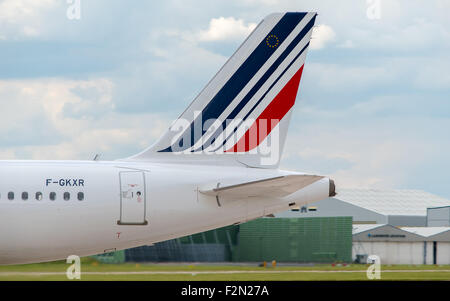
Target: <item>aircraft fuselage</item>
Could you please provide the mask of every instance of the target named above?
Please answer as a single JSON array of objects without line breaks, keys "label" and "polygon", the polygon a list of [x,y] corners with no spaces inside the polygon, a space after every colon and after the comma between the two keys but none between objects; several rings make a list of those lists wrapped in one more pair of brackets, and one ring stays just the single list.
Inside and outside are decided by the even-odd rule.
[{"label": "aircraft fuselage", "polygon": [[166,240],[249,220],[287,209],[294,203],[298,205],[328,197],[329,180],[325,178],[284,198],[248,198],[240,200],[219,200],[215,197],[199,193],[200,187],[217,183],[232,184],[297,173],[278,170],[265,170],[234,166],[217,166],[182,164],[139,163],[115,161],[0,161],[0,264],[17,264],[65,259],[69,255],[87,256]]}]

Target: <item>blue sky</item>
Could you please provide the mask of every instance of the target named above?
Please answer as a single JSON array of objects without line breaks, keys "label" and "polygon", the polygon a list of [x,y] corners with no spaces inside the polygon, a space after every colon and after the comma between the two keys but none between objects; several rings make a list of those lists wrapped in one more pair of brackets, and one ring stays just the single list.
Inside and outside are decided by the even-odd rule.
[{"label": "blue sky", "polygon": [[317,11],[319,15],[313,45],[309,51],[281,166],[284,168],[329,175],[342,187],[360,187],[421,189],[450,198],[449,171],[450,124],[450,1],[380,0],[379,16],[369,17],[376,0],[319,1],[265,0],[190,1],[155,1],[81,0],[81,19],[69,20],[66,13],[70,5],[64,0],[0,0],[0,136],[0,159],[90,159],[99,152],[104,160],[127,157],[150,145],[185,108],[245,38],[254,26],[268,13],[283,11]]}]

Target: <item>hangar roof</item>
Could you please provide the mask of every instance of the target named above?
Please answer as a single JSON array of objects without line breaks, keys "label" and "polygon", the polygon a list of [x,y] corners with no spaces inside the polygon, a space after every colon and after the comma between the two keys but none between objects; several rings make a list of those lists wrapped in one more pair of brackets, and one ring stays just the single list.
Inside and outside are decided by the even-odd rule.
[{"label": "hangar roof", "polygon": [[354,224],[352,228],[353,242],[372,241],[398,241],[402,242],[409,241],[411,242],[416,241],[427,241],[450,242],[450,227],[397,227],[387,224]]},{"label": "hangar roof", "polygon": [[450,206],[450,200],[445,199],[427,192],[419,190],[397,190],[391,189],[387,190],[375,189],[340,189],[334,198],[344,202],[376,212],[385,215],[415,215],[426,216],[427,212],[427,208],[431,207]]},{"label": "hangar roof", "polygon": [[450,227],[401,227],[401,229],[413,233],[426,237],[434,236],[434,235],[442,233],[448,231],[450,231]]},{"label": "hangar roof", "polygon": [[367,241],[399,241],[403,242],[407,241],[411,242],[416,241],[425,241],[428,239],[418,234],[404,230],[406,229],[397,227],[387,224],[354,224],[352,230],[353,241],[360,241],[358,242]]},{"label": "hangar roof", "polygon": [[352,234],[354,235],[360,233],[377,228],[378,227],[386,226],[386,224],[353,224],[352,227]]}]

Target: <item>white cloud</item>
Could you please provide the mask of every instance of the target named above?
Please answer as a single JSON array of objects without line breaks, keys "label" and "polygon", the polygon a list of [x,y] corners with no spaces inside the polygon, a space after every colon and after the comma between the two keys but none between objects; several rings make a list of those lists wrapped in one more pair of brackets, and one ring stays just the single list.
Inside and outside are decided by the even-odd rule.
[{"label": "white cloud", "polygon": [[6,38],[9,37],[17,38],[18,35],[28,37],[33,37],[38,35],[41,28],[45,22],[44,15],[49,10],[54,8],[60,4],[57,0],[4,0],[0,2],[0,37]]},{"label": "white cloud", "polygon": [[[91,159],[95,153],[102,153],[106,159],[114,159],[131,155],[145,148],[162,133],[164,129],[168,127],[169,121],[160,116],[150,113],[122,114],[114,111],[111,101],[113,89],[113,83],[108,79],[82,80],[41,79],[29,80],[16,80],[0,81],[0,98],[2,102],[2,110],[0,114],[0,133],[2,140],[0,147],[0,159]],[[78,109],[77,114],[67,114],[66,109],[69,104]],[[88,91],[84,94],[78,91]],[[88,89],[95,89],[94,92]],[[96,115],[100,109],[100,114]]]},{"label": "white cloud", "polygon": [[336,35],[333,29],[329,26],[324,24],[320,24],[320,25],[314,27],[311,40],[311,49],[321,49],[325,47],[325,45],[335,40],[336,36]]},{"label": "white cloud", "polygon": [[354,42],[351,40],[347,40],[345,41],[338,46],[338,47],[343,48],[354,48],[355,46]]},{"label": "white cloud", "polygon": [[321,91],[325,91],[334,93],[351,90],[355,92],[359,91],[398,79],[399,70],[384,64],[380,64],[379,66],[369,66],[357,65],[355,66],[342,64],[328,63],[308,63],[308,74],[309,78],[308,83],[311,87],[321,89]]},{"label": "white cloud", "polygon": [[26,18],[33,17],[39,14],[40,11],[47,8],[52,7],[58,2],[54,0],[38,0],[40,1],[32,0],[3,0],[0,4],[0,19],[7,22],[16,23]]},{"label": "white cloud", "polygon": [[226,17],[220,17],[218,18],[214,18],[210,20],[209,28],[207,30],[199,32],[197,36],[202,41],[216,41],[227,40],[240,39],[249,35],[253,29],[255,29],[257,25],[256,23],[251,23],[245,24],[242,19],[236,19],[233,17],[224,18]]},{"label": "white cloud", "polygon": [[[300,132],[290,133],[287,140],[286,153],[282,162],[282,166],[306,172],[324,174],[334,179],[339,187],[358,188],[394,188],[403,187],[408,184],[410,173],[418,169],[433,158],[438,162],[445,157],[440,150],[433,147],[439,139],[430,137],[431,128],[422,133],[406,131],[411,128],[410,122],[400,121],[394,119],[374,119],[370,122],[361,122],[357,126],[348,125],[336,127],[336,123],[316,123],[303,126]],[[332,166],[334,160],[340,160],[348,163],[343,166],[336,168]],[[353,111],[341,113],[341,120],[348,119]],[[428,124],[430,119],[418,119],[413,121]],[[442,122],[448,126],[450,120]]]}]

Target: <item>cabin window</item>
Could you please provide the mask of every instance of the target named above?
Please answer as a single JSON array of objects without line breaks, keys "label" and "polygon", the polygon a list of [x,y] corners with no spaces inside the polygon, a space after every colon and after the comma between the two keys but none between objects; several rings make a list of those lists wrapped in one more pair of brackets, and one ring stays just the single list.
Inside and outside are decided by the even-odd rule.
[{"label": "cabin window", "polygon": [[10,200],[14,200],[14,192],[8,192],[8,199]]},{"label": "cabin window", "polygon": [[22,200],[28,200],[28,192],[22,192]]},{"label": "cabin window", "polygon": [[43,196],[42,192],[36,192],[35,197],[36,200],[41,201],[43,197]]},{"label": "cabin window", "polygon": [[63,195],[63,197],[65,201],[69,201],[70,199],[70,193],[69,192],[65,192]]},{"label": "cabin window", "polygon": [[50,200],[54,201],[56,198],[56,193],[54,192],[50,192],[49,196]]},{"label": "cabin window", "polygon": [[78,192],[77,197],[79,201],[85,200],[84,199],[84,193],[82,192]]}]

